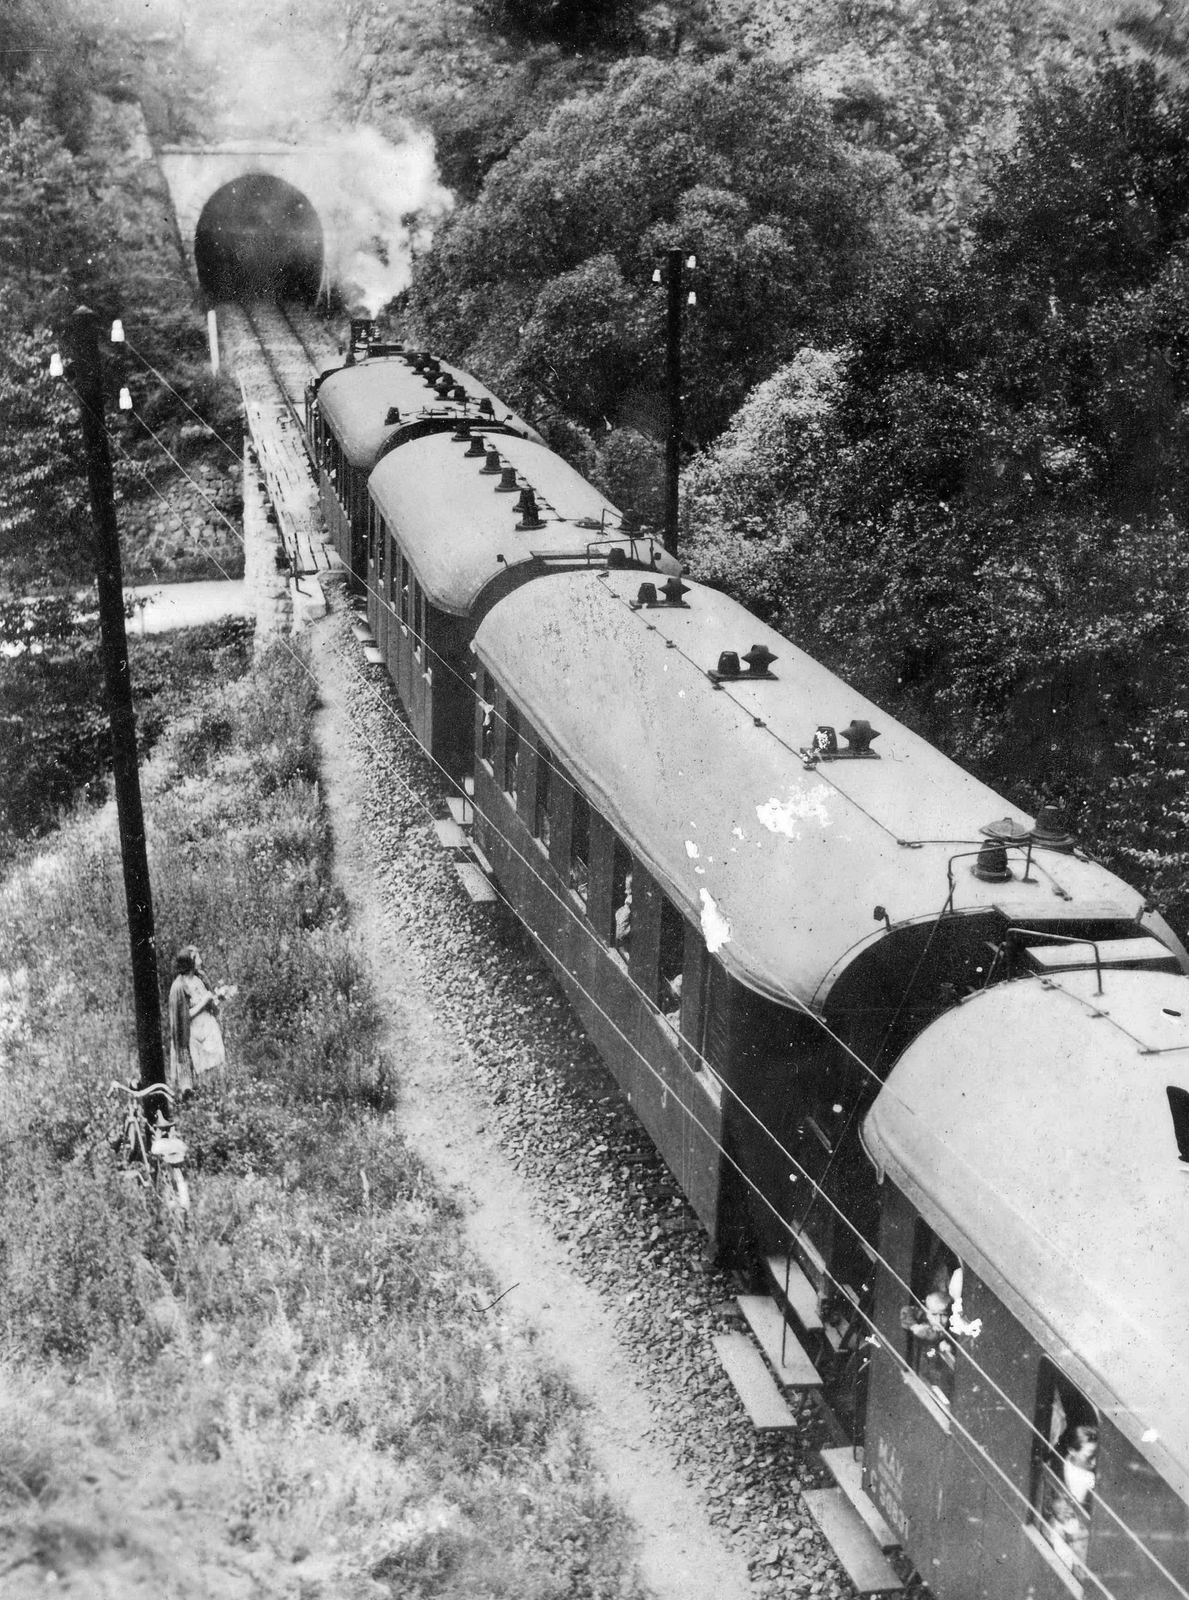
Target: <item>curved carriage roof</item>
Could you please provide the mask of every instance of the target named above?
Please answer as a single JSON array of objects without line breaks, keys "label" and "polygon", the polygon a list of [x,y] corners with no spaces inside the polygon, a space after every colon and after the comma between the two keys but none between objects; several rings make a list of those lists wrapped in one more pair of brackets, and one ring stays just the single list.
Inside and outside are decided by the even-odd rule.
[{"label": "curved carriage roof", "polygon": [[[463,417],[479,422],[478,403],[485,399],[491,401],[498,421],[529,438],[539,441],[539,435],[491,391],[467,373],[445,366],[468,393],[468,402],[442,401],[422,376],[414,372],[404,356],[370,357],[350,367],[341,367],[323,378],[318,388],[318,405],[352,467],[371,469],[389,440],[402,428],[415,421],[436,418],[454,421]],[[385,420],[392,406],[399,408],[401,422],[390,424]]]},{"label": "curved carriage roof", "polygon": [[1189,1170],[1180,1164],[1165,1086],[1189,1087],[1189,981],[1177,974],[1105,971],[1101,998],[1092,971],[1013,982],[984,991],[932,1023],[902,1054],[864,1123],[864,1141],[873,1159],[1051,1354],[1056,1362],[1118,1426],[1184,1498],[1189,1497]]},{"label": "curved carriage roof", "polygon": [[[414,572],[435,608],[457,615],[469,615],[485,586],[507,570],[540,559],[584,561],[593,545],[605,557],[608,537],[622,544],[622,515],[613,504],[558,455],[532,440],[492,434],[489,441],[505,465],[515,468],[518,484],[534,490],[542,528],[519,531],[518,495],[495,491],[500,477],[483,475],[484,458],[467,456],[467,445],[439,432],[409,442],[380,461],[369,479],[369,493],[409,559]],[[649,537],[636,537],[633,557],[648,565],[654,551],[659,572],[680,570]]]},{"label": "curved carriage roof", "polygon": [[[946,903],[949,858],[983,843],[977,829],[1008,814],[1023,824],[1031,820],[725,595],[692,585],[686,609],[631,610],[640,574],[581,572],[522,587],[495,606],[476,632],[475,649],[607,817],[744,984],[778,1001],[821,1005],[837,971],[858,946],[883,935],[873,928],[873,907],[887,906],[894,924],[936,918]],[[1001,907],[1016,921],[1057,905],[1065,916],[1135,917],[1141,910],[1141,897],[1100,866],[1075,856],[1037,850],[1032,869],[1040,884],[1021,885],[1018,858],[1012,883],[985,883],[972,876],[969,857],[954,863],[954,910]],[[821,723],[839,728],[864,717],[880,731],[878,760],[839,760],[808,769],[798,753]],[[718,692],[706,676],[724,649],[744,652],[756,642],[775,652],[774,680],[731,682]]]}]

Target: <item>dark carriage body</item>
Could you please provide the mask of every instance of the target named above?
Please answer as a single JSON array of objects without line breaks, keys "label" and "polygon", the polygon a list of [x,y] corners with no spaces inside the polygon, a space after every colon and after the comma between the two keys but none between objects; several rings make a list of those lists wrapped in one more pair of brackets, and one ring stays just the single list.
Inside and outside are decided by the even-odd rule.
[{"label": "dark carriage body", "polygon": [[[590,571],[519,589],[494,606],[475,635],[483,701],[496,709],[475,774],[476,836],[518,911],[539,936],[582,1018],[720,1248],[787,1249],[790,1227],[835,1282],[861,1294],[877,1229],[878,1193],[858,1140],[858,1124],[904,1043],[962,994],[981,986],[1008,929],[1026,919],[1062,933],[1089,927],[1175,969],[1179,956],[1144,933],[1149,926],[1176,944],[1133,891],[1084,856],[1033,850],[1011,850],[1008,880],[989,883],[970,871],[985,840],[978,831],[1009,809],[1001,799],[723,595],[693,585],[681,606],[634,609],[634,575]],[[817,728],[854,719],[879,728],[879,755],[813,762],[805,756]],[[771,675],[714,682],[721,652],[761,644],[776,656]],[[634,926],[627,965],[614,948],[612,913],[626,863],[633,874]],[[536,769],[549,766],[549,847],[542,849]],[[838,1222],[837,1209],[858,1220],[868,1248]],[[573,874],[589,884],[576,896]]]},{"label": "dark carriage body", "polygon": [[485,426],[494,432],[513,434],[540,442],[537,432],[473,377],[435,362],[428,370],[420,370],[426,358],[419,351],[366,355],[351,364],[324,372],[310,392],[307,405],[307,435],[318,475],[323,516],[338,553],[359,583],[367,581],[367,480],[380,458],[406,441],[430,433]]},{"label": "dark carriage body", "polygon": [[[1189,1089],[1189,983],[1160,972],[1104,971],[1086,970],[1006,984],[973,997],[929,1027],[902,1056],[866,1120],[863,1140],[884,1183],[875,1317],[878,1333],[869,1379],[865,1475],[870,1493],[939,1594],[1003,1600],[1108,1593],[1118,1600],[1157,1600],[1189,1585],[1189,1184],[1169,1108],[1168,1085]],[[900,1307],[927,1289],[928,1260],[940,1250],[963,1267],[963,1318],[982,1321],[978,1335],[954,1339],[948,1366],[901,1328]],[[1062,1490],[1052,1462],[1061,1425],[1078,1419],[1098,1429],[1097,1481],[1081,1518],[1084,1566],[1054,1510]]]}]

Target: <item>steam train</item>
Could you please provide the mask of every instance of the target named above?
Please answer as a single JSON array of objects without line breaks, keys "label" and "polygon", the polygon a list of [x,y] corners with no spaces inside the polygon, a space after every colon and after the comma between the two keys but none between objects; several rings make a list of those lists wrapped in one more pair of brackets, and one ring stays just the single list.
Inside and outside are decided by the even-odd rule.
[{"label": "steam train", "polygon": [[347,363],[310,386],[306,415],[327,525],[366,602],[371,629],[420,742],[448,779],[472,826],[474,851],[539,942],[578,1015],[723,1257],[763,1277],[781,1337],[755,1323],[777,1377],[824,1394],[862,1469],[854,1500],[885,1549],[898,1545],[935,1593],[946,1597],[1185,1596],[1189,1579],[1189,956],[1143,897],[1083,853],[1054,810],[1026,817],[722,593],[682,580],[680,566],[474,379],[421,352],[376,344],[357,326]]}]

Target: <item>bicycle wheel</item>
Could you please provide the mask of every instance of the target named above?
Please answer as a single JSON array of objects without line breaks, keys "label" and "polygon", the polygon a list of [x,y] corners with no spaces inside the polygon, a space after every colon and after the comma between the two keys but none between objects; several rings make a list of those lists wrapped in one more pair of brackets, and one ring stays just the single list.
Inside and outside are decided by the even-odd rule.
[{"label": "bicycle wheel", "polygon": [[157,1193],[164,1207],[179,1228],[185,1228],[190,1208],[190,1196],[187,1182],[180,1168],[160,1163],[157,1168],[156,1183]]}]

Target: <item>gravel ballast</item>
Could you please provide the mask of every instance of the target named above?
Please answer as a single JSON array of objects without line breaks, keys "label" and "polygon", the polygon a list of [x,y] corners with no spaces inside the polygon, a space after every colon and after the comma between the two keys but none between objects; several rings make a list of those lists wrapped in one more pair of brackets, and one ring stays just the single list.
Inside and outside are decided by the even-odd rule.
[{"label": "gravel ballast", "polygon": [[613,1318],[616,1334],[652,1404],[651,1436],[703,1499],[707,1519],[746,1558],[756,1596],[849,1596],[852,1588],[801,1501],[800,1489],[833,1485],[816,1452],[832,1439],[814,1400],[801,1399],[795,1434],[757,1436],[714,1354],[712,1335],[742,1325],[732,1298],[741,1285],[708,1261],[706,1235],[585,1034],[530,938],[505,905],[475,906],[464,892],[431,821],[447,814],[437,774],[414,740],[383,668],[367,665],[349,627],[356,617],[341,586],[334,587],[327,646],[335,655],[350,738],[368,771],[360,809],[387,920],[440,1026],[454,1042],[458,1068],[485,1099],[488,1131],[528,1186],[535,1212],[568,1253],[574,1269],[602,1298]]}]

